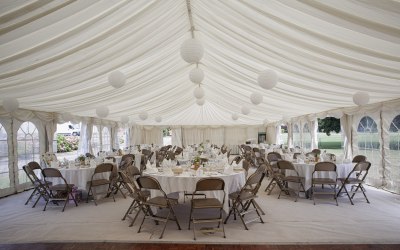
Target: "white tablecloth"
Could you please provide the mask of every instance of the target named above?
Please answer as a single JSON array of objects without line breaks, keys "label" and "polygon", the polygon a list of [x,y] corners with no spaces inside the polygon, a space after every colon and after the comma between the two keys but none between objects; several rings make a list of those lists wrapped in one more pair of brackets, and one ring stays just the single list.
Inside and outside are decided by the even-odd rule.
[{"label": "white tablecloth", "polygon": [[[297,171],[301,177],[305,177],[305,180],[304,187],[306,191],[311,188],[312,176],[313,170],[314,172],[315,164],[313,163],[308,164],[306,163],[293,163],[294,166]],[[337,171],[337,177],[340,178],[345,178],[352,170],[354,166],[352,163],[347,163],[339,164],[340,163],[336,164],[337,168],[336,173]],[[325,173],[320,174],[322,175],[318,175],[318,177],[325,178],[329,177],[334,178],[334,176],[331,172],[331,174]],[[292,174],[293,171],[287,170],[288,172],[285,174]]]},{"label": "white tablecloth", "polygon": [[[144,175],[152,176],[158,180],[162,188],[165,193],[181,192],[186,191],[190,193],[194,192],[196,185],[197,181],[203,178],[209,177],[209,176],[174,176],[168,176],[161,174],[146,174]],[[225,198],[224,209],[227,212],[229,212],[228,199],[228,194],[237,191],[245,184],[245,174],[243,170],[239,172],[235,172],[229,175],[223,174],[216,175],[211,177],[217,177],[223,179],[225,183],[225,188],[224,190],[226,194]],[[223,192],[206,192],[207,197],[214,197],[222,200]],[[151,194],[152,197],[159,195],[158,191],[152,191]]]},{"label": "white tablecloth", "polygon": [[[94,167],[86,167],[84,168],[67,168],[69,169],[63,168],[59,169],[62,175],[66,180],[68,184],[73,184],[78,187],[78,189],[88,190],[89,186],[87,186],[87,182],[91,180],[93,174],[95,169]],[[95,177],[96,179],[105,178],[107,179],[109,177],[109,173],[104,173],[100,174],[97,174]],[[52,180],[53,184],[53,185],[60,184],[62,183],[57,180],[59,178]],[[99,192],[104,190],[100,190],[100,186],[99,188]]]}]

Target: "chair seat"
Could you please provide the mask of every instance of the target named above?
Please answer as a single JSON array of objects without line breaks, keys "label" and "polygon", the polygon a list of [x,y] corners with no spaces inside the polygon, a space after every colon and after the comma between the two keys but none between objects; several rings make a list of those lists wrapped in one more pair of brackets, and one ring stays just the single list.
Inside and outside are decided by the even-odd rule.
[{"label": "chair seat", "polygon": [[288,176],[281,178],[285,181],[290,182],[297,182],[299,183],[305,180],[305,178],[304,177],[296,176]]},{"label": "chair seat", "polygon": [[222,206],[221,202],[218,199],[214,198],[206,198],[202,199],[194,199],[192,200],[192,204],[193,208],[221,208]]},{"label": "chair seat", "polygon": [[364,181],[356,178],[348,178],[346,181],[346,178],[338,178],[338,179],[341,183],[350,184],[357,184],[364,183]]},{"label": "chair seat", "polygon": [[89,186],[91,184],[93,186],[99,186],[104,185],[108,184],[106,185],[110,184],[110,181],[107,179],[96,179],[98,180],[88,181]]},{"label": "chair seat", "polygon": [[312,181],[313,184],[320,184],[335,185],[336,183],[337,182],[333,179],[327,178],[313,178]]},{"label": "chair seat", "polygon": [[74,184],[56,184],[58,185],[49,186],[49,189],[53,191],[60,191],[71,190],[74,186]]},{"label": "chair seat", "polygon": [[152,198],[146,201],[145,203],[149,205],[157,206],[162,207],[168,207],[168,203],[166,198],[165,200],[165,197],[161,196],[157,196],[157,197]]},{"label": "chair seat", "polygon": [[238,198],[239,194],[240,195],[240,199],[244,201],[250,199],[252,199],[258,197],[251,192],[244,192],[236,191],[238,192],[234,192],[230,194],[229,195],[229,199],[233,199],[233,200]]}]

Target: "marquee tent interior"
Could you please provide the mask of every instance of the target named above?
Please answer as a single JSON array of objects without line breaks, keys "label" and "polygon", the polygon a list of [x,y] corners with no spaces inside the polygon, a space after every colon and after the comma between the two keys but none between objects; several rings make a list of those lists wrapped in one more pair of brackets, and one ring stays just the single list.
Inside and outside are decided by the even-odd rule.
[{"label": "marquee tent interior", "polygon": [[[176,145],[188,145],[208,139],[217,144],[238,145],[262,131],[267,132],[267,143],[303,147],[305,138],[310,138],[310,149],[316,147],[316,119],[331,116],[341,119],[344,153],[346,159],[358,154],[366,154],[374,167],[368,179],[369,184],[400,193],[400,158],[392,146],[400,141],[397,118],[400,114],[400,3],[396,1],[258,1],[143,0],[133,1],[51,1],[15,0],[0,2],[0,111],[1,150],[10,171],[10,187],[0,190],[1,197],[25,188],[16,177],[22,166],[18,154],[18,132],[22,123],[29,121],[34,124],[39,137],[38,146],[40,153],[51,151],[57,123],[82,122],[80,152],[94,152],[91,140],[93,130],[109,129],[112,147],[119,147],[116,137],[117,129],[123,127],[129,129],[129,145],[161,143],[161,129],[169,126],[172,130],[172,142]],[[288,128],[288,142],[279,142],[280,124],[286,124]],[[197,57],[203,48],[205,54],[192,64],[183,59]],[[378,142],[371,147],[359,147],[372,139]],[[197,42],[182,46],[191,39]]]}]

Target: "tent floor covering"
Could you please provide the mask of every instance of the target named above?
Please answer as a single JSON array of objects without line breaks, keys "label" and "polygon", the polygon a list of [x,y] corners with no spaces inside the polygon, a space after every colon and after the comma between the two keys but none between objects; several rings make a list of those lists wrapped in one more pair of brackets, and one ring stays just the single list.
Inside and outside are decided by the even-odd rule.
[{"label": "tent floor covering", "polygon": [[[42,211],[44,203],[40,201],[35,208],[31,208],[32,204],[23,205],[32,191],[27,191],[0,199],[0,249],[118,249],[176,249],[180,248],[197,250],[204,249],[293,249],[341,249],[345,248],[356,249],[400,249],[400,196],[372,187],[367,187],[367,195],[371,203],[367,204],[362,194],[357,194],[353,207],[346,196],[338,197],[339,206],[336,206],[333,199],[319,199],[314,207],[312,200],[301,198],[295,203],[293,197],[283,196],[278,200],[278,187],[269,196],[263,191],[270,180],[264,179],[257,201],[265,212],[263,216],[264,224],[257,221],[249,224],[249,231],[245,230],[240,220],[235,220],[231,217],[225,226],[226,238],[222,238],[222,233],[209,234],[197,231],[197,241],[193,240],[193,231],[188,229],[189,201],[176,207],[178,217],[182,230],[178,230],[174,222],[168,223],[163,239],[158,239],[162,227],[146,220],[141,233],[137,233],[142,216],[138,220],[133,227],[128,227],[130,220],[121,221],[122,217],[131,202],[131,198],[124,199],[121,195],[116,195],[116,203],[110,198],[101,199],[96,207],[93,202],[80,202],[78,207],[68,204],[64,213],[60,206],[49,205],[46,211]],[[195,228],[202,228],[201,224]],[[204,227],[213,226],[209,224]]]}]

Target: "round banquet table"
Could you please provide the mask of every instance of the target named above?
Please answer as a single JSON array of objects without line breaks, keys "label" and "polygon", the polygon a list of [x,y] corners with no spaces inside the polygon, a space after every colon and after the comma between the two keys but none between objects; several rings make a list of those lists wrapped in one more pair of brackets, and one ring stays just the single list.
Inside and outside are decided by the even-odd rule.
[{"label": "round banquet table", "polygon": [[[194,193],[197,181],[203,178],[213,177],[217,177],[223,179],[225,183],[225,197],[224,208],[225,212],[229,212],[228,199],[228,194],[240,190],[244,185],[246,180],[244,171],[239,171],[228,174],[214,173],[209,175],[205,174],[201,176],[170,175],[168,175],[161,173],[148,173],[144,172],[145,175],[153,177],[158,180],[163,190],[166,194],[170,193],[187,191],[188,193]],[[206,193],[207,197],[213,197],[222,200],[224,193],[215,191],[216,192],[201,192]],[[161,194],[157,191],[151,191],[151,198]]]}]

